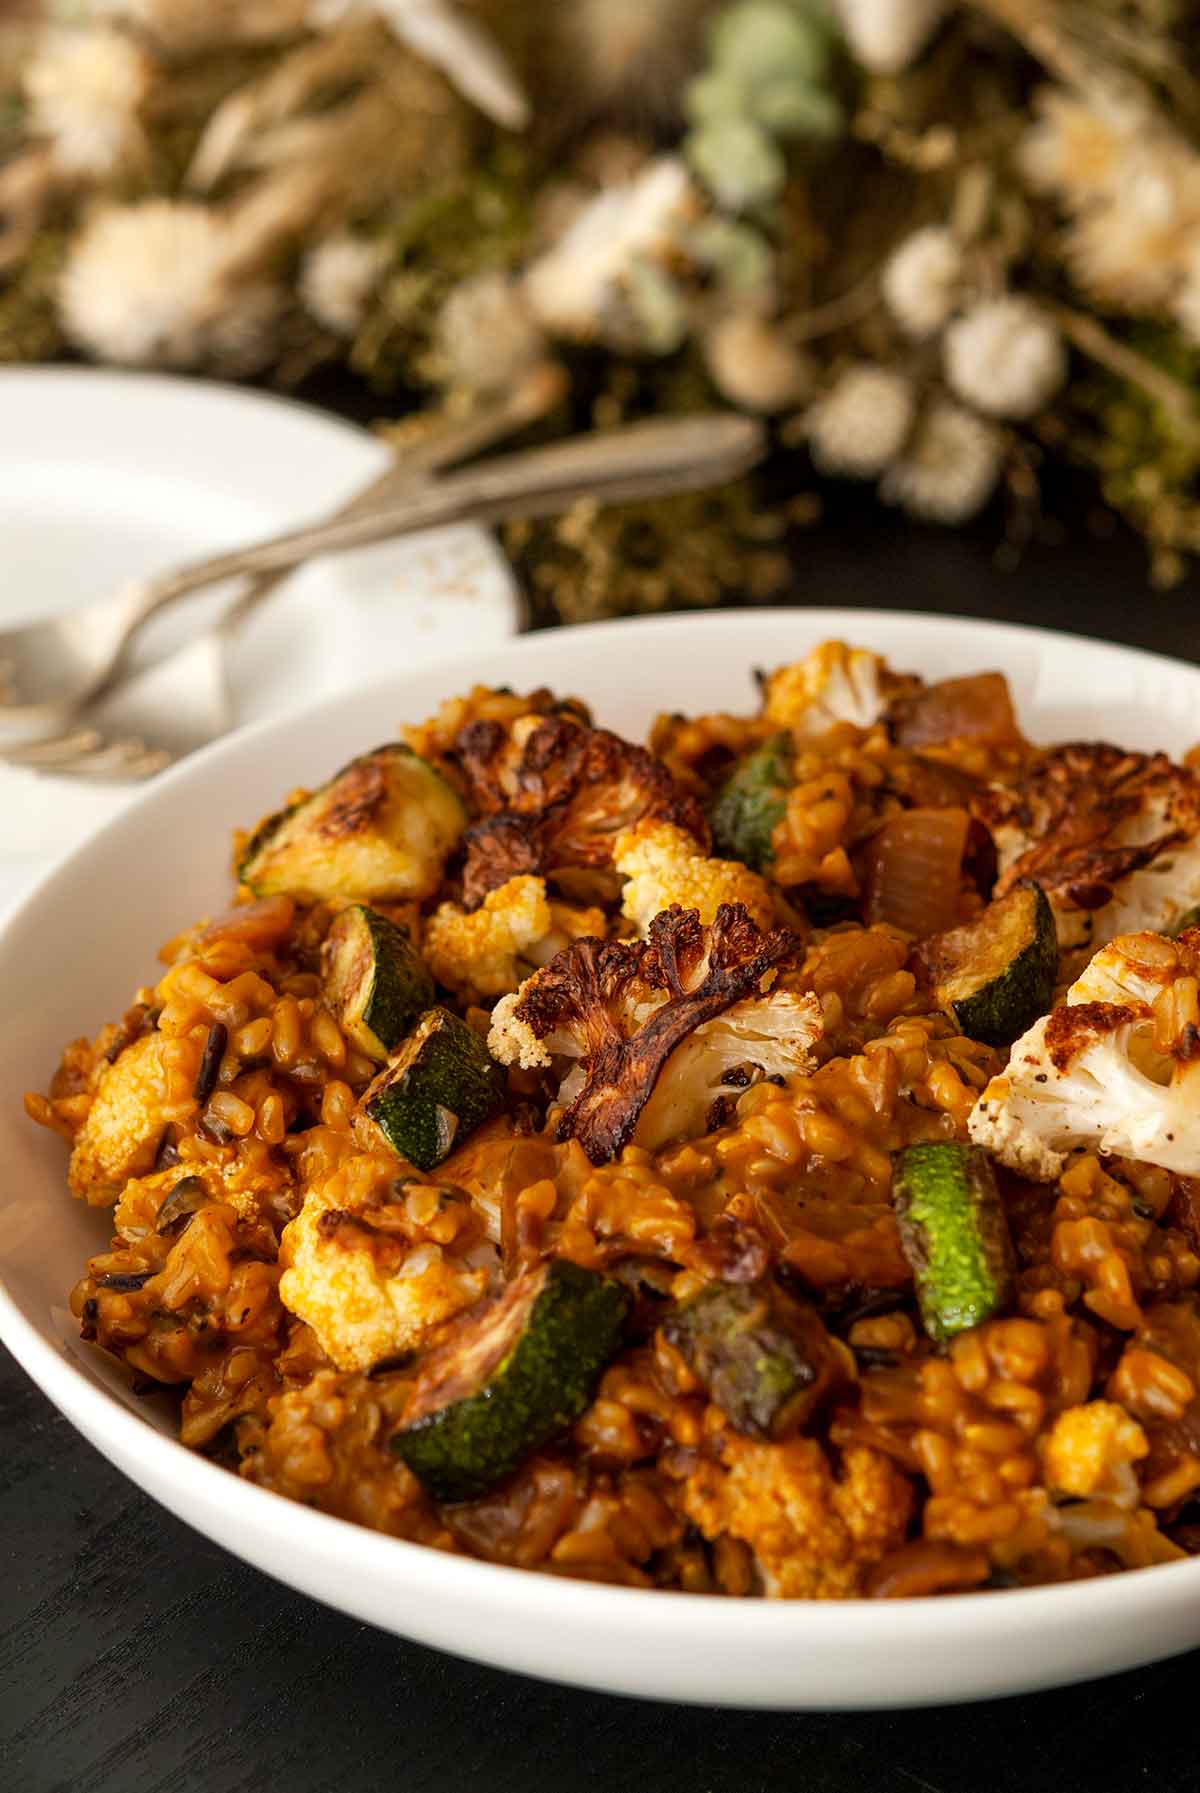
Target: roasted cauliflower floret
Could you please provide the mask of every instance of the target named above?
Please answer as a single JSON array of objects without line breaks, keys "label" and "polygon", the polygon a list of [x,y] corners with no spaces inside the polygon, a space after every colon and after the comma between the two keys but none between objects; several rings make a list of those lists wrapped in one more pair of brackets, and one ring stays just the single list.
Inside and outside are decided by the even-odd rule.
[{"label": "roasted cauliflower floret", "polygon": [[221,1166],[201,1160],[171,1166],[127,1181],[113,1214],[114,1230],[125,1242],[133,1244],[206,1204],[227,1204],[247,1226],[263,1219],[278,1225],[283,1216],[276,1214],[272,1200],[289,1187],[290,1177],[287,1167],[270,1158],[247,1162],[239,1157]]},{"label": "roasted cauliflower floret", "polygon": [[533,969],[546,963],[573,939],[607,931],[604,911],[594,907],[582,908],[548,899],[544,879],[527,875],[515,877],[488,893],[479,909],[467,911],[455,903],[442,903],[425,924],[424,955],[437,981],[467,997],[492,999],[514,990]]},{"label": "roasted cauliflower floret", "polygon": [[612,862],[626,880],[622,894],[622,914],[636,923],[644,939],[655,916],[674,905],[697,911],[703,925],[711,925],[721,903],[742,903],[757,927],[769,930],[776,916],[767,882],[738,861],[706,857],[691,834],[670,822],[646,820],[616,837]]},{"label": "roasted cauliflower floret", "polygon": [[423,942],[425,959],[438,982],[450,988],[492,998],[516,988],[524,974],[517,968],[523,958],[528,966],[528,951],[550,931],[551,917],[543,879],[520,875],[487,894],[481,907],[469,913],[453,902],[440,905],[426,923]]},{"label": "roasted cauliflower floret", "polygon": [[1070,1150],[1086,1145],[1105,1153],[1123,1154],[1186,1175],[1200,1174],[1200,1011],[1197,1006],[1197,980],[1200,975],[1200,930],[1189,930],[1174,942],[1148,932],[1119,937],[1100,951],[1061,1002],[1014,1043],[1007,1071],[989,1081],[969,1117],[970,1136],[1006,1165],[1037,1181],[1053,1181],[1060,1173]]},{"label": "roasted cauliflower floret", "polygon": [[496,1254],[484,1238],[482,1222],[462,1196],[433,1184],[395,1185],[395,1161],[364,1155],[308,1191],[302,1210],[282,1234],[280,1296],[284,1307],[311,1326],[327,1356],[342,1370],[362,1369],[417,1347],[438,1324],[477,1301],[487,1289]]},{"label": "roasted cauliflower floret", "polygon": [[564,1059],[571,1068],[560,1090],[559,1140],[576,1138],[594,1164],[606,1163],[628,1143],[644,1143],[639,1124],[645,1110],[648,1137],[659,1138],[665,1125],[676,1139],[704,1131],[711,1103],[724,1087],[742,1088],[755,1079],[763,1059],[795,1071],[810,1068],[810,1047],[820,1032],[820,1008],[815,998],[766,990],[781,965],[800,945],[787,928],[760,933],[741,904],[722,904],[706,929],[695,910],[668,909],[653,920],[645,943],[578,941],[495,1007],[488,1047],[500,1063],[539,1067]]},{"label": "roasted cauliflower floret", "polygon": [[785,665],[770,675],[764,689],[763,713],[767,721],[802,738],[817,738],[841,723],[865,730],[881,720],[893,695],[918,682],[893,673],[881,656],[833,639],[822,643],[802,660]]},{"label": "roasted cauliflower floret", "polygon": [[1056,1419],[1042,1446],[1043,1473],[1047,1486],[1058,1495],[1076,1498],[1104,1498],[1126,1507],[1137,1507],[1140,1487],[1132,1464],[1148,1455],[1149,1443],[1141,1426],[1121,1406],[1103,1399],[1065,1409]]},{"label": "roasted cauliflower floret", "polygon": [[724,1444],[721,1463],[704,1463],[686,1482],[684,1510],[709,1541],[728,1535],[743,1541],[752,1549],[767,1596],[777,1598],[846,1598],[862,1593],[866,1571],[883,1556],[903,1542],[913,1500],[909,1480],[883,1454],[864,1446],[852,1446],[844,1452],[841,1477],[837,1479],[819,1442],[803,1436],[784,1443],[763,1443],[729,1435]]},{"label": "roasted cauliflower floret", "polygon": [[618,885],[611,862],[616,837],[645,817],[669,821],[690,833],[705,850],[709,833],[698,800],[678,788],[664,766],[647,750],[562,713],[524,716],[506,726],[496,722],[474,722],[463,731],[456,746],[457,764],[475,810],[484,817],[464,837],[463,891],[467,907],[477,907],[488,890],[520,873],[544,875],[570,896],[614,896]]},{"label": "roasted cauliflower floret", "polygon": [[989,787],[975,800],[975,812],[990,830],[997,850],[999,877],[994,894],[1001,896],[1023,879],[1033,879],[1045,890],[1055,914],[1062,948],[1095,948],[1121,934],[1142,930],[1171,933],[1200,898],[1200,771],[1173,764],[1164,754],[1144,755],[1102,743],[1071,743],[1046,751],[1015,786]]},{"label": "roasted cauliflower floret", "polygon": [[155,1032],[134,1041],[100,1073],[90,1111],[75,1141],[69,1168],[69,1186],[91,1205],[104,1206],[116,1202],[129,1178],[145,1176],[151,1169],[166,1122],[166,1075],[162,1062],[163,1039]]}]

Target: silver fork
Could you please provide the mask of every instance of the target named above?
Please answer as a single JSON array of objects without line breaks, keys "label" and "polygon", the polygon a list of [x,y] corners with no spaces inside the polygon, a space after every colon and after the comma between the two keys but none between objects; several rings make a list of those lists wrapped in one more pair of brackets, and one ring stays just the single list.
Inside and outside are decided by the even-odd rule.
[{"label": "silver fork", "polygon": [[[227,649],[248,619],[292,572],[283,568],[255,576],[206,630],[143,670],[118,681],[87,706],[86,725],[68,726],[63,733],[0,750],[0,759],[28,769],[63,776],[132,781],[152,776],[172,761],[208,743],[233,725],[227,669]],[[396,498],[421,479],[467,459],[548,415],[565,393],[565,377],[558,366],[548,362],[536,367],[502,400],[464,417],[444,420],[403,451],[403,456],[340,508],[337,517],[359,515]]]},{"label": "silver fork", "polygon": [[[761,459],[765,443],[762,426],[755,420],[728,412],[638,423],[484,461],[442,479],[414,479],[406,467],[401,490],[388,501],[356,504],[338,517],[141,582],[84,611],[0,637],[0,654],[12,660],[18,690],[29,700],[0,709],[0,727],[48,732],[74,715],[104,684],[126,644],[145,620],[186,595],[226,578],[286,571],[317,554],[342,551],[444,523],[471,519],[485,522],[553,514],[584,498],[611,504],[700,488],[737,477]],[[223,709],[208,736],[221,729]]]}]

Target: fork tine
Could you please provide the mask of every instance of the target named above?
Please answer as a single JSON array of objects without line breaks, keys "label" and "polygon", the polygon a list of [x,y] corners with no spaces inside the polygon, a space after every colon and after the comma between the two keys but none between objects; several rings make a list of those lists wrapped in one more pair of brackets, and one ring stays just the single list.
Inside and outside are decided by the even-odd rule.
[{"label": "fork tine", "polygon": [[67,766],[59,768],[68,775],[100,779],[104,778],[138,780],[150,776],[170,763],[171,755],[163,750],[149,748],[139,738],[113,741],[82,754]]},{"label": "fork tine", "polygon": [[148,748],[140,739],[130,738],[107,741],[97,730],[81,728],[61,736],[8,750],[1,757],[7,762],[35,772],[85,778],[137,781],[152,776],[171,762],[171,754],[161,749]]},{"label": "fork tine", "polygon": [[95,729],[79,728],[62,735],[39,741],[14,746],[4,750],[3,757],[10,763],[37,768],[50,769],[69,765],[82,757],[93,753],[103,745],[103,738]]}]

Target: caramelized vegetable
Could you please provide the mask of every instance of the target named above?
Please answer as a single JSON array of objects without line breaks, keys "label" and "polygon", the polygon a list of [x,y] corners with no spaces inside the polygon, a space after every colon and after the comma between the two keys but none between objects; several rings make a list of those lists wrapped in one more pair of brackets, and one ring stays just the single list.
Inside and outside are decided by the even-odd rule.
[{"label": "caramelized vegetable", "polygon": [[679,1354],[737,1431],[779,1439],[801,1431],[827,1394],[845,1378],[844,1348],[835,1344],[812,1307],[787,1295],[777,1284],[765,1279],[755,1284],[713,1283],[674,1310],[662,1323],[662,1336]]},{"label": "caramelized vegetable", "polygon": [[958,919],[963,860],[968,838],[969,819],[964,809],[917,809],[900,812],[887,820],[869,844],[866,856],[865,919],[870,923],[887,923],[920,938],[949,929]]},{"label": "caramelized vegetable", "polygon": [[1007,679],[999,672],[947,679],[895,697],[888,709],[892,735],[899,746],[914,748],[960,740],[997,744],[1020,739]]}]

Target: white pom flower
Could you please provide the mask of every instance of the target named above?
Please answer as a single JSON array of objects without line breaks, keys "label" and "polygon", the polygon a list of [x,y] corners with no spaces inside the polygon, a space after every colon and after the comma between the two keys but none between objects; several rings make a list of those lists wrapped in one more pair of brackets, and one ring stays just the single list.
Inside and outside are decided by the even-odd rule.
[{"label": "white pom flower", "polygon": [[250,371],[265,358],[267,332],[280,300],[276,291],[264,282],[235,274],[232,264],[232,234],[225,218],[200,204],[155,199],[99,211],[76,238],[61,280],[59,303],[64,330],[78,346],[98,359],[123,364],[182,368],[204,366],[229,374]]},{"label": "white pom flower", "polygon": [[871,72],[884,75],[900,73],[915,61],[929,40],[946,10],[946,0],[837,0],[837,11],[852,54]]},{"label": "white pom flower", "polygon": [[543,339],[520,287],[501,271],[484,273],[462,282],[446,297],[435,329],[435,352],[450,385],[479,393],[499,391],[522,375],[543,353]]},{"label": "white pom flower", "polygon": [[999,474],[1002,460],[1002,444],[998,431],[971,412],[943,400],[932,405],[924,415],[907,450],[889,469],[879,487],[886,502],[898,504],[914,517],[947,524],[962,523],[977,512],[991,494]]},{"label": "white pom flower", "polygon": [[57,167],[67,175],[103,179],[136,162],[146,149],[138,112],[150,86],[151,64],[142,50],[127,37],[112,29],[55,29],[44,34],[25,71],[24,81],[31,131],[49,140]]},{"label": "white pom flower", "polygon": [[674,156],[655,159],[632,180],[605,189],[578,212],[560,239],[526,271],[523,290],[537,320],[550,332],[580,342],[628,334],[626,292],[631,269],[638,260],[661,262],[669,256],[699,205],[685,165]]},{"label": "white pom flower", "polygon": [[1019,295],[1008,295],[980,302],[947,328],[942,346],[946,378],[956,393],[983,412],[1003,418],[1024,419],[1035,415],[1066,381],[1067,358],[1060,331],[1035,303]]},{"label": "white pom flower", "polygon": [[813,389],[813,369],[811,361],[791,343],[777,325],[761,317],[753,308],[736,310],[719,319],[707,333],[702,344],[709,375],[722,396],[739,407],[762,413],[773,413],[804,402]]},{"label": "white pom flower", "polygon": [[381,245],[341,232],[319,244],[305,256],[300,269],[299,290],[302,302],[315,320],[332,332],[347,337],[353,335],[361,323],[385,258]]},{"label": "white pom flower", "polygon": [[881,473],[901,450],[912,426],[915,410],[915,390],[909,377],[895,370],[862,362],[843,371],[820,400],[809,409],[805,421],[813,462],[822,472],[868,479]]},{"label": "white pom flower", "polygon": [[903,241],[888,259],[882,274],[882,291],[885,302],[902,329],[915,338],[931,335],[943,326],[953,310],[957,288],[962,274],[962,257],[960,247],[949,230],[936,226],[927,226],[914,232]]}]

